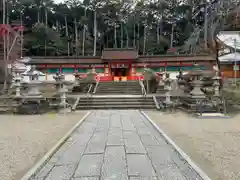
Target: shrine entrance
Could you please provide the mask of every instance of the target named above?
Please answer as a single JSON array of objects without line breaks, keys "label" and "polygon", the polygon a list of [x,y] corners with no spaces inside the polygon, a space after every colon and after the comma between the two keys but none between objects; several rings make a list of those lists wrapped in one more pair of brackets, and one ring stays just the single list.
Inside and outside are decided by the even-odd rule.
[{"label": "shrine entrance", "polygon": [[129,64],[111,64],[111,74],[114,81],[127,81],[127,77],[130,76],[130,68]]}]

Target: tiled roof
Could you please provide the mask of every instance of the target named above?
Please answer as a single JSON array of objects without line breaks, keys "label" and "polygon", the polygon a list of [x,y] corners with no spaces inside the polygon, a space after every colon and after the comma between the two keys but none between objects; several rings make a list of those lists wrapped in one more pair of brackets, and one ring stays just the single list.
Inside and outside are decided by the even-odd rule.
[{"label": "tiled roof", "polygon": [[102,59],[101,61],[100,57],[82,56],[78,57],[74,56],[50,56],[46,57],[42,56],[33,56],[31,60],[27,63],[30,64],[80,64],[92,64],[90,63],[97,64],[102,63]]},{"label": "tiled roof", "polygon": [[[33,56],[31,60],[27,63],[30,64],[100,64],[104,62],[98,55],[98,57],[84,56],[86,57],[67,56],[41,57]],[[196,61],[207,62],[212,62],[216,61],[216,57],[205,54],[201,55],[165,55],[145,56],[139,56],[135,61],[138,63],[157,62],[192,62]],[[116,59],[114,60],[118,60],[120,59]],[[132,58],[128,59],[131,60],[131,59]]]}]

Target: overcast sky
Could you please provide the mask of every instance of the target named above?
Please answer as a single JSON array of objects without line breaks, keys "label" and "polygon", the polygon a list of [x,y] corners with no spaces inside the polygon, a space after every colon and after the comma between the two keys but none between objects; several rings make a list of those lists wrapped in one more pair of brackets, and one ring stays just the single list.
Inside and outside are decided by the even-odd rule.
[{"label": "overcast sky", "polygon": [[54,0],[54,2],[59,3],[59,2],[63,2],[65,0]]}]

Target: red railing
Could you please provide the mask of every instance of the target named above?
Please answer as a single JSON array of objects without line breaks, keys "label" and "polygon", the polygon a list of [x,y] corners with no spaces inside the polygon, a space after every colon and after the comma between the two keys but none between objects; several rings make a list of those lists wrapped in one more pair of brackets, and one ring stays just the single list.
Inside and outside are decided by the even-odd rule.
[{"label": "red railing", "polygon": [[98,79],[98,81],[102,82],[105,81],[112,81],[113,79],[113,77],[111,76],[99,76]]},{"label": "red railing", "polygon": [[127,80],[134,80],[132,81],[136,80],[136,81],[140,79],[141,80],[145,79],[143,78],[145,77],[141,75],[139,76],[129,76],[128,75]]}]

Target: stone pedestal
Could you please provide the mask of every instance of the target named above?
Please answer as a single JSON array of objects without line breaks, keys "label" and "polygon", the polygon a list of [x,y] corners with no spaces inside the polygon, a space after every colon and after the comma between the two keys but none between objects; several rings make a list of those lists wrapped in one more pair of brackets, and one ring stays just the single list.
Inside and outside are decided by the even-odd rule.
[{"label": "stone pedestal", "polygon": [[205,94],[203,93],[201,89],[203,84],[204,83],[200,80],[196,80],[195,78],[192,83],[193,89],[190,93],[190,94],[192,98],[201,99],[205,98]]},{"label": "stone pedestal", "polygon": [[33,80],[29,82],[28,85],[29,90],[28,91],[26,95],[29,96],[39,98],[43,97],[42,96],[42,94],[39,90],[39,85],[41,85],[41,82],[40,82],[36,80]]}]

